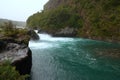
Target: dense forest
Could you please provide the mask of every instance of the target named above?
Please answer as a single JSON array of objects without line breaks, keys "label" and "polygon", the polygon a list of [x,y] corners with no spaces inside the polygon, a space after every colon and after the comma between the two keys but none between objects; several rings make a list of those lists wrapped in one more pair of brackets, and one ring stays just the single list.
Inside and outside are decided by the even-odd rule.
[{"label": "dense forest", "polygon": [[38,12],[30,16],[27,21],[27,26],[30,28],[39,28],[47,31],[51,33],[54,33],[66,27],[75,28],[77,33],[76,36],[80,37],[96,39],[102,40],[113,41],[120,41],[120,1],[118,0],[49,0],[44,6],[44,10],[40,12]]}]

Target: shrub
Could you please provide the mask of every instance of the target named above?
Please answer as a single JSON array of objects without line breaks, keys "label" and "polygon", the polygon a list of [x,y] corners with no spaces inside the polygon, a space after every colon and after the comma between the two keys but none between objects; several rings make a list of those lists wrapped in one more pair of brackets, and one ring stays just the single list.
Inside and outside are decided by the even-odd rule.
[{"label": "shrub", "polygon": [[0,80],[26,80],[24,79],[28,77],[28,75],[20,75],[18,71],[15,70],[15,67],[11,66],[9,61],[5,61],[4,63],[0,63]]},{"label": "shrub", "polygon": [[7,22],[5,22],[4,25],[1,26],[2,34],[5,36],[15,36],[16,32],[16,28],[15,27],[11,21]]}]

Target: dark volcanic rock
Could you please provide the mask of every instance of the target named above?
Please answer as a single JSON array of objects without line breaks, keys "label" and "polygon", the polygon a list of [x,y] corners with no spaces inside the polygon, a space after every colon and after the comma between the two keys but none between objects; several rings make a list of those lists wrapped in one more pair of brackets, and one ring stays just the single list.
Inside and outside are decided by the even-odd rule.
[{"label": "dark volcanic rock", "polygon": [[58,37],[76,37],[77,33],[76,29],[75,28],[71,28],[67,27],[63,29],[61,29],[58,33],[57,31],[54,35],[53,33],[53,36]]},{"label": "dark volcanic rock", "polygon": [[17,69],[21,75],[28,74],[30,74],[32,63],[32,56],[31,53],[32,55],[30,48],[29,50],[28,44],[22,43],[18,44],[20,43],[16,43],[14,39],[12,40],[11,38],[11,41],[9,41],[6,39],[7,40],[3,39],[3,41],[1,38],[0,43],[0,62],[4,61],[5,60],[10,60],[12,65],[16,67],[16,71]]},{"label": "dark volcanic rock", "polygon": [[39,36],[37,34],[34,30],[29,30],[28,33],[30,36],[32,40],[39,40]]}]

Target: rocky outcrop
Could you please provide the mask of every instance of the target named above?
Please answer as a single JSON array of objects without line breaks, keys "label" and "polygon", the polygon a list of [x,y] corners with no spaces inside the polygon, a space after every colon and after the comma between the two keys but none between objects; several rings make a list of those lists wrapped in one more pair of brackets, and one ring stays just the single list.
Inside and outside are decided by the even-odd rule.
[{"label": "rocky outcrop", "polygon": [[30,49],[29,48],[25,48],[27,49],[23,49],[27,52],[25,53],[24,51],[25,54],[21,56],[24,56],[20,58],[13,61],[12,64],[14,66],[16,66],[16,70],[18,70],[21,75],[30,74],[32,65],[32,54]]},{"label": "rocky outcrop", "polygon": [[60,31],[55,33],[54,35],[53,33],[53,36],[58,37],[75,37],[77,34],[77,30],[74,28],[67,27],[60,30]]},{"label": "rocky outcrop", "polygon": [[29,30],[28,33],[28,35],[30,35],[31,40],[39,40],[39,36],[37,34],[34,30]]},{"label": "rocky outcrop", "polygon": [[5,60],[10,60],[11,61],[11,65],[15,66],[16,67],[16,71],[17,69],[21,75],[28,74],[30,74],[31,69],[32,65],[32,55],[30,54],[32,54],[30,49],[29,48],[27,43],[28,43],[30,41],[26,41],[28,42],[26,43],[22,43],[18,41],[14,40],[16,39],[10,38],[12,39],[6,38],[2,38],[4,39],[0,39],[0,62],[3,62]]},{"label": "rocky outcrop", "polygon": [[49,0],[44,6],[44,10],[48,10],[53,9],[57,7],[62,4],[66,3],[66,0]]}]

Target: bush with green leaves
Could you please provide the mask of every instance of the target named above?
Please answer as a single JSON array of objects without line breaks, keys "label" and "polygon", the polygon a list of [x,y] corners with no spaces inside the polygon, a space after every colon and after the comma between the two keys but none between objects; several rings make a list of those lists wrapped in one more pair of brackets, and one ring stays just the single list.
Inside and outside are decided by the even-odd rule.
[{"label": "bush with green leaves", "polygon": [[5,36],[13,36],[13,38],[16,33],[17,32],[16,29],[15,25],[13,25],[13,24],[10,20],[9,22],[5,22],[2,26],[1,24],[1,33]]},{"label": "bush with green leaves", "polygon": [[82,23],[82,18],[79,16],[80,15],[74,12],[72,12],[71,8],[63,6],[61,6],[56,9],[45,11],[44,11],[40,13],[39,12],[34,14],[35,15],[30,16],[27,21],[27,26],[30,28],[34,28],[38,27],[36,28],[41,28],[48,31],[56,31],[62,28],[69,27],[77,28],[81,28],[83,26]]},{"label": "bush with green leaves", "polygon": [[27,44],[30,38],[30,36],[28,34],[28,30],[26,29],[20,29],[15,27],[15,25],[12,25],[14,24],[10,21],[5,23],[3,23],[5,24],[1,26],[0,33],[2,36],[1,38],[10,38],[15,40],[19,42],[21,42],[21,41],[26,44],[26,42]]},{"label": "bush with green leaves", "polygon": [[16,71],[15,67],[11,66],[9,61],[6,61],[3,63],[4,62],[0,63],[0,80],[24,80],[29,76],[27,75],[20,75],[18,71]]}]

